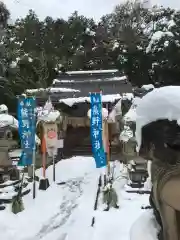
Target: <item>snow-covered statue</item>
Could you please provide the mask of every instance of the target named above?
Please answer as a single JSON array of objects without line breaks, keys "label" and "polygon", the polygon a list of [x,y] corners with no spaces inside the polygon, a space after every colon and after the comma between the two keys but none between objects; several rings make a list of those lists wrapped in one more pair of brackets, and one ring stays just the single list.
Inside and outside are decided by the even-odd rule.
[{"label": "snow-covered statue", "polygon": [[2,104],[1,106],[0,104],[0,114],[8,114],[8,107],[6,105]]},{"label": "snow-covered statue", "polygon": [[153,208],[155,216],[160,226],[159,239],[162,240],[180,240],[180,124],[180,87],[171,86],[156,89],[144,96],[137,108],[136,130],[137,148],[139,155],[152,161],[151,166],[151,173],[152,187],[150,199],[150,203]]},{"label": "snow-covered statue", "polygon": [[124,130],[121,132],[120,137],[119,139],[122,144],[123,148],[122,149],[123,159],[124,157],[123,161],[126,165],[127,163],[128,165],[129,161],[133,160],[134,156],[135,158],[136,152],[136,141],[134,135],[133,137],[133,132],[130,127],[131,126],[124,126]]},{"label": "snow-covered statue", "polygon": [[112,207],[117,209],[119,208],[118,203],[118,196],[114,188],[113,187],[111,182],[110,182],[104,187],[103,192],[103,202],[106,206],[105,212],[106,211],[108,211],[111,207],[112,209]]},{"label": "snow-covered statue", "polygon": [[136,110],[138,103],[141,99],[136,97],[132,100],[132,104],[130,108],[127,113],[123,116],[123,123],[124,127],[120,135],[120,137],[119,139],[122,144],[122,151],[125,163],[127,164],[130,161],[136,156],[136,147],[135,130],[136,114]]}]

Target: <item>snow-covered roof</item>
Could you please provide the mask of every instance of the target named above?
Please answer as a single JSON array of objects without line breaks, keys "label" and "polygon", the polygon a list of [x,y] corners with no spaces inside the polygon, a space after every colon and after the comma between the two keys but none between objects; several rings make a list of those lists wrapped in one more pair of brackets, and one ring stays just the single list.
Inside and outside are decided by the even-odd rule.
[{"label": "snow-covered roof", "polygon": [[110,69],[108,70],[94,70],[80,71],[67,71],[66,74],[74,74],[72,75],[77,74],[85,74],[85,73],[89,74],[93,73],[91,74],[96,73],[115,73],[119,71],[116,69]]},{"label": "snow-covered roof", "polygon": [[[63,103],[71,107],[72,106],[77,103],[90,102],[90,97],[79,97],[77,98],[72,98],[60,99],[59,102],[62,103]],[[102,102],[115,102],[117,100],[121,99],[121,95],[119,94],[111,94],[107,95],[102,95]]]},{"label": "snow-covered roof", "polygon": [[61,79],[63,80],[55,79],[53,81],[53,85],[57,83],[72,83],[76,81],[74,80],[65,80]]},{"label": "snow-covered roof", "polygon": [[33,94],[41,92],[48,92],[52,93],[65,92],[80,92],[80,90],[69,88],[54,87],[50,88],[46,88],[32,89],[28,89],[27,88],[26,93]]},{"label": "snow-covered roof", "polygon": [[137,115],[136,120],[136,136],[138,145],[138,149],[136,150],[139,150],[141,143],[141,131],[142,127],[152,122],[159,120],[167,119],[171,121],[175,119],[180,126],[180,86],[165,86],[167,87],[156,88],[151,92],[150,92],[142,98],[140,102],[138,103],[136,111]]},{"label": "snow-covered roof", "polygon": [[130,100],[130,101],[134,98],[134,94],[132,93],[123,93],[122,99],[125,100]]},{"label": "snow-covered roof", "polygon": [[68,83],[80,83],[84,84],[82,83],[93,82],[100,82],[115,81],[123,81],[127,80],[127,77],[125,76],[114,76],[116,77],[101,78],[97,79],[99,78],[93,79],[94,78],[90,79],[83,79],[83,81],[81,80],[76,80],[78,79],[74,80],[73,79],[71,80],[67,80],[61,79],[63,80],[54,79],[53,81],[53,85],[57,84],[58,83],[62,83],[60,84],[65,83],[63,84]]}]

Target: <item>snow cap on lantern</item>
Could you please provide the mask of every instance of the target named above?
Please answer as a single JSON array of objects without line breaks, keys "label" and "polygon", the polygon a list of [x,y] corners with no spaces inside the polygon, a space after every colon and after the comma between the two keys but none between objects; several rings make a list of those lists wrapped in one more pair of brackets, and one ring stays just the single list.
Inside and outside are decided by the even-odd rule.
[{"label": "snow cap on lantern", "polygon": [[137,151],[139,151],[140,150],[142,138],[142,128],[146,125],[152,122],[154,122],[160,120],[164,120],[166,119],[170,121],[174,120],[177,121],[177,124],[180,125],[180,86],[168,86],[164,87],[154,89],[152,92],[147,93],[141,100],[137,106],[136,113],[137,114],[136,121],[136,129]]},{"label": "snow cap on lantern", "polygon": [[3,105],[0,105],[0,113],[8,113],[8,108],[5,104],[1,104]]}]

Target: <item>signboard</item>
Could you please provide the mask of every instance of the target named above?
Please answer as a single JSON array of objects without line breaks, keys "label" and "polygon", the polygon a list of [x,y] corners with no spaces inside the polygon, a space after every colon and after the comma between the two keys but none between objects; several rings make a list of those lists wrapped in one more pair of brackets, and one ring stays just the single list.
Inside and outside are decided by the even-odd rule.
[{"label": "signboard", "polygon": [[36,104],[36,99],[33,97],[27,97],[27,98],[23,96],[19,98],[18,103],[18,111],[19,129],[19,133],[21,141],[22,154],[20,158],[19,165],[25,166],[30,165],[32,164],[33,152],[35,150],[36,142],[35,144],[36,124],[36,110],[35,112]]},{"label": "signboard", "polygon": [[96,164],[96,167],[99,168],[106,166],[106,156],[104,150],[102,136],[102,108],[101,93],[92,93],[90,94],[91,104],[91,122],[90,120],[91,128],[91,133],[92,149]]},{"label": "signboard", "polygon": [[44,123],[44,135],[46,143],[46,148],[49,155],[50,156],[56,155],[57,153],[57,149],[58,133],[57,124],[55,123]]},{"label": "signboard", "polygon": [[56,139],[57,134],[54,128],[52,129],[48,129],[47,136],[48,139],[52,139],[52,141],[55,137]]}]

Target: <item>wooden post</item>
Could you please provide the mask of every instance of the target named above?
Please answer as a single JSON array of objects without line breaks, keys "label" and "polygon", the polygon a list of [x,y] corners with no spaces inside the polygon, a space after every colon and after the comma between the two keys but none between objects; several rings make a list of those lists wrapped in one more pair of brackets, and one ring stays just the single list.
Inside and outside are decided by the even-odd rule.
[{"label": "wooden post", "polygon": [[108,123],[107,119],[104,119],[103,122],[103,140],[104,150],[106,155],[107,161],[107,172],[109,176],[110,173],[110,158],[109,143],[109,134]]},{"label": "wooden post", "polygon": [[105,129],[106,137],[106,146],[107,160],[108,174],[109,176],[110,174],[110,156],[109,141],[109,131],[108,122],[106,118],[105,123],[105,127],[106,131]]},{"label": "wooden post", "polygon": [[[107,160],[107,165],[108,169],[107,169],[108,171],[107,172],[109,177],[110,173],[110,155],[109,140],[109,131],[108,118],[105,119],[105,123],[106,129],[105,127],[106,131],[106,146]],[[106,108],[109,113],[109,103],[106,103]]]},{"label": "wooden post", "polygon": [[35,177],[37,176],[35,176],[36,164],[36,151],[34,147],[33,152],[33,199],[35,199],[36,195],[36,181]]},{"label": "wooden post", "polygon": [[43,174],[43,177],[45,180],[46,176],[46,143],[44,135],[44,129],[42,129],[41,138],[41,145],[42,159]]},{"label": "wooden post", "polygon": [[55,157],[53,153],[53,179],[54,183],[56,179],[56,170]]}]

